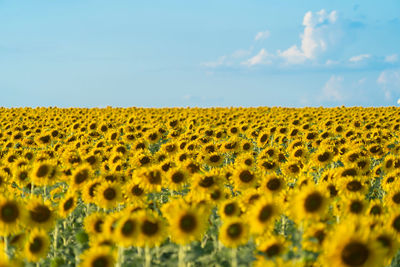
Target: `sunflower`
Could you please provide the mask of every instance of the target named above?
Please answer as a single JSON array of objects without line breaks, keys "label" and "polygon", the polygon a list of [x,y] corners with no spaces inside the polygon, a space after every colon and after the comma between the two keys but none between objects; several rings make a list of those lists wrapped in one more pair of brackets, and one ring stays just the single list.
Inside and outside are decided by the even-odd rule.
[{"label": "sunflower", "polygon": [[233,248],[238,247],[238,246],[247,244],[247,243],[249,239],[249,225],[246,223],[240,218],[231,218],[233,219],[226,220],[222,225],[220,228],[219,233],[219,239],[224,245],[224,246]]},{"label": "sunflower", "polygon": [[60,202],[59,205],[59,210],[58,215],[59,213],[60,217],[65,218],[74,211],[77,205],[77,196],[74,191],[69,191]]},{"label": "sunflower", "polygon": [[325,147],[321,147],[323,148],[319,148],[318,151],[314,152],[312,155],[312,159],[316,166],[318,166],[322,168],[326,166],[333,160],[334,154],[334,153],[327,148]]},{"label": "sunflower", "polygon": [[368,191],[369,187],[365,180],[361,177],[353,177],[349,178],[344,178],[338,179],[338,182],[336,183],[338,187],[339,193],[341,195],[345,195],[347,196],[356,194],[364,194]]},{"label": "sunflower", "polygon": [[25,220],[26,213],[22,206],[17,200],[13,199],[8,199],[3,196],[0,196],[0,235],[5,236],[9,234],[15,233],[19,231],[21,222]]},{"label": "sunflower", "polygon": [[90,179],[92,175],[92,169],[90,165],[88,164],[85,164],[81,165],[73,171],[69,185],[73,188],[76,189],[81,189],[88,180],[90,180]]},{"label": "sunflower", "polygon": [[33,262],[38,262],[46,256],[48,252],[50,244],[50,242],[48,234],[42,229],[34,228],[30,233],[27,241],[25,244],[24,251],[24,255],[28,261]]},{"label": "sunflower", "polygon": [[87,234],[92,235],[98,235],[104,232],[103,226],[105,219],[105,214],[97,212],[95,212],[84,218],[84,228]]},{"label": "sunflower", "polygon": [[49,200],[45,201],[41,198],[37,196],[32,197],[27,204],[27,209],[28,213],[27,220],[25,223],[26,226],[30,228],[34,228],[34,227],[46,230],[52,229],[56,221],[56,213],[51,206],[51,202]]},{"label": "sunflower", "polygon": [[400,243],[398,239],[391,229],[387,229],[384,227],[380,226],[376,228],[375,227],[372,235],[377,242],[383,247],[385,254],[384,262],[383,266],[389,266],[390,264],[397,252],[400,247]]},{"label": "sunflower", "polygon": [[296,192],[294,197],[292,198],[291,213],[296,221],[301,221],[305,219],[313,220],[318,219],[326,215],[328,206],[328,196],[327,192],[322,189],[316,187],[312,184],[302,187],[300,191]]},{"label": "sunflower", "polygon": [[218,171],[210,171],[208,172],[203,174],[199,173],[194,174],[192,178],[194,180],[191,184],[191,192],[193,192],[196,196],[201,197],[206,197],[214,188],[219,187],[222,183],[222,179]]},{"label": "sunflower", "polygon": [[91,203],[95,203],[96,199],[96,188],[102,184],[103,180],[99,178],[96,178],[85,183],[83,188],[81,191],[81,193],[82,201],[87,204]]},{"label": "sunflower", "polygon": [[97,266],[106,267],[113,267],[115,264],[115,260],[116,256],[115,254],[109,247],[105,246],[96,246],[90,248],[80,255],[81,260],[80,267],[93,267]]},{"label": "sunflower", "polygon": [[361,218],[366,212],[368,206],[368,202],[365,200],[363,195],[355,195],[348,198],[346,198],[343,204],[342,217],[347,216],[351,217],[352,218]]},{"label": "sunflower", "polygon": [[388,194],[386,194],[384,198],[385,206],[389,207],[392,209],[398,209],[400,206],[400,191],[399,187],[400,183],[398,182],[394,184],[393,189],[388,192]]},{"label": "sunflower", "polygon": [[54,167],[50,162],[51,161],[43,161],[39,162],[36,162],[33,166],[30,176],[34,184],[39,186],[43,186],[48,184],[49,182],[49,177],[50,177]]},{"label": "sunflower", "polygon": [[246,190],[246,189],[255,187],[260,177],[258,172],[254,171],[247,167],[240,167],[236,169],[235,169],[231,178],[234,182],[234,187],[238,190]]},{"label": "sunflower", "polygon": [[322,249],[322,246],[327,235],[329,231],[326,224],[319,222],[307,226],[303,235],[302,240],[302,246],[305,250],[309,251],[318,252]]},{"label": "sunflower", "polygon": [[125,184],[123,188],[123,192],[124,196],[129,203],[142,203],[146,201],[146,196],[147,194],[143,187],[136,181],[134,180],[132,180]]},{"label": "sunflower", "polygon": [[350,221],[343,224],[339,225],[335,230],[331,232],[324,243],[322,259],[321,258],[323,265],[328,266],[346,267],[353,266],[368,267],[383,266],[384,252],[378,241],[373,239],[363,230],[364,228],[356,229],[355,224]]},{"label": "sunflower", "polygon": [[272,174],[270,174],[262,178],[261,186],[257,189],[261,192],[268,192],[268,193],[273,195],[277,195],[284,191],[287,186],[286,183],[285,178],[280,175]]},{"label": "sunflower", "polygon": [[256,161],[253,154],[248,152],[246,153],[241,154],[235,159],[235,163],[242,166],[248,166],[246,167],[251,168],[255,167]]},{"label": "sunflower", "polygon": [[286,243],[284,238],[280,236],[268,235],[262,238],[257,247],[258,251],[262,252],[266,257],[270,259],[273,258],[279,258],[280,256],[285,254],[286,250]]},{"label": "sunflower", "polygon": [[397,233],[398,237],[400,234],[400,214],[398,213],[394,213],[390,216],[392,217],[389,219],[390,226],[393,231]]},{"label": "sunflower", "polygon": [[113,235],[114,235],[116,239],[115,238],[116,243],[120,245],[125,247],[129,247],[135,245],[137,240],[137,238],[139,231],[139,223],[137,219],[134,215],[127,214],[118,220],[114,232],[113,230]]},{"label": "sunflower", "polygon": [[236,217],[240,215],[241,211],[239,204],[237,199],[228,199],[224,201],[217,207],[219,207],[218,212],[219,216],[224,220],[228,219],[232,217]]},{"label": "sunflower", "polygon": [[111,209],[117,207],[117,206],[122,200],[122,195],[121,188],[119,184],[115,182],[105,182],[95,188],[96,194],[95,192],[96,198],[96,204],[100,207],[104,209]]},{"label": "sunflower", "polygon": [[133,172],[132,177],[134,181],[142,185],[146,192],[160,192],[162,188],[163,181],[164,175],[162,171],[159,167],[155,166],[151,167],[139,169]]},{"label": "sunflower", "polygon": [[190,174],[184,169],[179,166],[175,168],[170,168],[166,174],[166,187],[170,190],[179,191],[184,188],[184,186],[188,184],[190,176]]},{"label": "sunflower", "polygon": [[268,196],[264,196],[253,205],[246,214],[246,218],[249,220],[249,224],[251,224],[251,228],[250,231],[255,234],[261,234],[270,230],[274,227],[275,223],[275,219],[279,214],[279,208],[278,206],[270,195],[266,195]]},{"label": "sunflower", "polygon": [[[28,185],[31,179],[30,178],[30,172],[31,174],[30,167],[28,166],[24,166],[22,167],[17,169],[13,174],[13,181],[21,188],[22,188]],[[0,181],[1,179],[0,186],[0,191],[4,182],[5,183],[6,181],[1,180],[3,179],[4,175],[0,174]]]},{"label": "sunflower", "polygon": [[153,212],[138,211],[137,215],[139,223],[139,234],[137,246],[144,247],[150,247],[159,246],[166,239],[167,233],[167,229],[165,221],[160,217]]},{"label": "sunflower", "polygon": [[206,154],[204,160],[204,161],[208,166],[215,167],[221,166],[224,160],[224,156],[219,153],[215,152],[214,153]]},{"label": "sunflower", "polygon": [[302,170],[303,166],[302,162],[300,161],[295,160],[291,160],[287,162],[283,165],[282,173],[283,172],[287,177],[291,177],[294,178],[299,176]]},{"label": "sunflower", "polygon": [[206,230],[208,221],[209,213],[204,207],[190,206],[186,204],[180,206],[179,209],[174,209],[172,214],[168,216],[168,220],[170,229],[171,240],[176,243],[180,245],[185,245],[195,241],[201,240]]}]

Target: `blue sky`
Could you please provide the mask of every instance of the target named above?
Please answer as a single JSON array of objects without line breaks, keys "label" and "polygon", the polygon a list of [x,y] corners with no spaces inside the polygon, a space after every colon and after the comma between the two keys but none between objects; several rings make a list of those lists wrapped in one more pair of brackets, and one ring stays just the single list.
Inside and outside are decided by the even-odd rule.
[{"label": "blue sky", "polygon": [[216,0],[192,1],[128,1],[76,0],[62,1],[0,0],[0,106],[10,107],[17,106],[99,107],[110,106],[168,107],[173,106],[287,106],[292,107],[315,106],[395,106],[400,96],[400,4],[399,0],[387,1],[252,1]]}]

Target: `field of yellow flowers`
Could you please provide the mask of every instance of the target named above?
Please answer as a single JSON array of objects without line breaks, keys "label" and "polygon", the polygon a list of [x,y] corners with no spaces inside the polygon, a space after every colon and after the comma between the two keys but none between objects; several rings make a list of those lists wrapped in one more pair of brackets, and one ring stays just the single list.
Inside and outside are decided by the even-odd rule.
[{"label": "field of yellow flowers", "polygon": [[73,108],[0,108],[0,266],[73,266],[96,267],[125,266],[336,266],[400,266],[400,109],[392,107],[382,108],[195,108]]}]

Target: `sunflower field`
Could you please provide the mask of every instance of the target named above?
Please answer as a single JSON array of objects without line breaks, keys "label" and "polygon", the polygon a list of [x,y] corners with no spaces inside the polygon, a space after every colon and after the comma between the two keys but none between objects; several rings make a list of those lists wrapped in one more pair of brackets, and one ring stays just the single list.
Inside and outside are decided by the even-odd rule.
[{"label": "sunflower field", "polygon": [[131,266],[261,266],[400,266],[400,113],[400,109],[394,107],[380,108],[212,108],[51,108],[0,108],[0,266],[77,266],[90,267]]}]

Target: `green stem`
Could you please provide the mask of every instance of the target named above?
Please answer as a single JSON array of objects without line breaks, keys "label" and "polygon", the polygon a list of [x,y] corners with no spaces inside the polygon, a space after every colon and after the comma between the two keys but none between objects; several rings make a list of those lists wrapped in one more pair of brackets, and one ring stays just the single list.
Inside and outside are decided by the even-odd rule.
[{"label": "green stem", "polygon": [[286,222],[286,218],[283,214],[281,222],[281,230],[284,237],[285,235],[285,228]]},{"label": "green stem", "polygon": [[145,267],[150,267],[151,265],[151,258],[150,249],[147,245],[145,248]]},{"label": "green stem", "polygon": [[238,266],[237,255],[237,248],[232,248],[231,251],[231,267],[236,267]]},{"label": "green stem", "polygon": [[116,267],[121,267],[124,261],[124,247],[120,246],[118,246],[118,259],[116,265]]},{"label": "green stem", "polygon": [[57,222],[54,230],[53,241],[53,246],[54,258],[56,255],[57,249],[58,233],[58,227]]},{"label": "green stem", "polygon": [[179,246],[178,259],[178,267],[184,267],[186,266],[185,261],[185,247],[182,245]]}]

